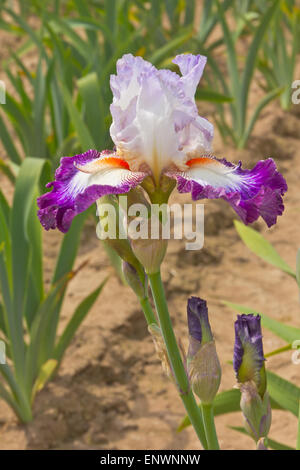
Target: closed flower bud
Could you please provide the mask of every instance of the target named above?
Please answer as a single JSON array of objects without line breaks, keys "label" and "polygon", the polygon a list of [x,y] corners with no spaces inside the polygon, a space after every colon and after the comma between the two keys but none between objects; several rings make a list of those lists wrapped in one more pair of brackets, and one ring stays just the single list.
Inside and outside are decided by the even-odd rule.
[{"label": "closed flower bud", "polygon": [[256,450],[268,450],[267,447],[266,443],[266,439],[265,438],[261,438],[257,443],[257,447]]},{"label": "closed flower bud", "polygon": [[130,207],[136,204],[141,205],[143,206],[145,210],[145,215],[147,212],[147,217],[150,217],[151,210],[151,206],[147,199],[146,199],[144,191],[140,188],[139,189],[138,187],[133,189],[126,194],[119,196],[119,202],[123,210],[130,218],[130,214],[128,215],[128,211]]},{"label": "closed flower bud", "polygon": [[267,437],[271,424],[271,407],[268,393],[266,391],[262,399],[254,382],[250,381],[240,385],[241,393],[241,399],[240,404],[243,414],[245,422],[245,427],[247,431],[257,443],[262,438]]},{"label": "closed flower bud", "polygon": [[265,360],[263,352],[261,325],[261,320],[259,315],[256,316],[251,314],[247,315],[243,314],[244,315],[238,315],[237,320],[235,323],[235,340],[233,364],[237,379],[239,383],[245,383],[250,381],[254,382],[261,397],[263,398],[266,388],[266,379],[264,363]]},{"label": "closed flower bud", "polygon": [[97,214],[99,217],[99,222],[97,226],[97,237],[102,240],[104,244],[115,250],[121,258],[132,265],[136,270],[140,272],[141,268],[140,264],[134,254],[121,222],[120,221],[120,215],[118,202],[114,196],[108,195],[97,200]]},{"label": "closed flower bud", "polygon": [[129,286],[131,287],[139,299],[144,299],[147,295],[147,289],[148,285],[147,278],[145,272],[140,270],[140,275],[137,271],[132,265],[127,262],[123,261],[123,265],[122,265],[124,277]]},{"label": "closed flower bud", "polygon": [[[161,264],[164,258],[167,248],[167,240],[163,239],[152,239],[150,234],[144,238],[137,238],[133,237],[133,235],[129,230],[129,237],[131,237],[131,246],[134,254],[144,268],[147,274],[154,274],[158,272]],[[140,217],[140,231],[146,235],[149,227],[148,225],[148,221]]]},{"label": "closed flower bud", "polygon": [[245,427],[248,432],[257,443],[262,438],[267,437],[271,423],[271,409],[269,396],[266,390],[266,379],[261,327],[261,319],[259,315],[256,316],[251,314],[247,315],[238,315],[235,325],[235,340],[233,364],[237,379],[241,392],[241,400],[240,404],[243,414],[245,422]]},{"label": "closed flower bud", "polygon": [[188,301],[187,314],[188,318],[189,338],[189,347],[187,359],[187,365],[189,378],[194,392],[200,399],[202,403],[211,403],[215,397],[219,388],[221,377],[221,369],[214,341],[209,322],[206,301],[196,297],[191,297]]}]

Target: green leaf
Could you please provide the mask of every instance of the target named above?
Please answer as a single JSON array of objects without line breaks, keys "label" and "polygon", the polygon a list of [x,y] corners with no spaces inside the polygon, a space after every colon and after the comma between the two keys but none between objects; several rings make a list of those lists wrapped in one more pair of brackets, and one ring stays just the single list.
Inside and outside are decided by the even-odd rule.
[{"label": "green leaf", "polygon": [[299,407],[298,424],[298,428],[297,439],[296,450],[300,450],[300,400],[299,402]]},{"label": "green leaf", "polygon": [[278,348],[265,354],[265,358],[268,358],[282,353],[283,352],[289,351],[293,349],[291,343],[288,344],[280,348]]},{"label": "green leaf", "polygon": [[[0,373],[4,378],[12,393],[11,394],[6,391],[7,395],[2,397],[5,399],[9,398],[8,402],[12,407],[21,421],[26,422],[31,420],[32,416],[29,402],[24,392],[24,390],[16,380],[9,365],[7,364],[0,364]],[[2,393],[7,389],[2,388]]]},{"label": "green leaf", "polygon": [[[238,100],[240,95],[240,91],[241,85],[239,75],[237,59],[235,47],[232,35],[227,24],[225,15],[223,7],[219,0],[215,0],[217,7],[219,20],[223,30],[224,42],[226,46],[227,60],[231,86],[231,92],[235,99]],[[240,125],[240,118],[238,123]]]},{"label": "green leaf", "polygon": [[[78,248],[83,225],[89,213],[89,209],[75,217],[67,234],[64,235],[57,260],[51,285],[54,286],[59,280],[72,271]],[[52,321],[48,333],[46,342],[48,351],[52,351],[54,347],[61,307],[65,293],[65,289],[63,289],[60,299],[52,313]]]},{"label": "green leaf", "polygon": [[9,161],[8,163],[3,160],[0,157],[0,171],[3,172],[13,185],[14,183],[15,185],[15,176],[13,173],[9,164]]},{"label": "green leaf", "polygon": [[[295,449],[289,446],[278,442],[268,437],[267,440],[267,446],[275,450],[295,450]],[[250,437],[246,430],[242,427],[236,426],[229,426],[229,428],[237,431]]]},{"label": "green leaf", "polygon": [[268,9],[263,16],[253,38],[247,57],[243,73],[242,80],[240,103],[240,114],[242,118],[242,129],[244,129],[246,116],[250,84],[255,70],[256,61],[258,52],[262,41],[266,31],[269,26],[271,20],[279,4],[279,0],[275,0]]},{"label": "green leaf", "polygon": [[[9,226],[10,212],[10,208],[8,203],[2,191],[0,189],[0,206],[3,212],[4,218],[7,226]],[[1,237],[0,239],[1,241]]]},{"label": "green leaf", "polygon": [[251,313],[255,314],[259,314],[261,316],[262,326],[267,328],[279,337],[285,341],[290,344],[296,340],[300,338],[300,329],[286,325],[266,315],[256,311],[252,308],[238,304],[227,301],[223,301],[223,303],[234,310],[238,311],[240,313],[251,314]]},{"label": "green leaf", "polygon": [[86,316],[101,292],[103,288],[106,283],[107,279],[105,279],[98,288],[82,301],[75,311],[58,342],[54,352],[54,357],[59,364],[65,351],[68,346],[73,338],[77,330]]},{"label": "green leaf", "polygon": [[274,440],[268,437],[267,439],[267,443],[268,447],[269,447],[274,450],[295,450],[295,448],[289,446]]},{"label": "green leaf", "polygon": [[[4,308],[1,302],[0,304],[0,330],[5,334],[3,335],[7,336],[7,332],[5,316]],[[0,358],[1,356],[1,345],[0,347]]]},{"label": "green leaf", "polygon": [[157,66],[164,60],[172,54],[172,52],[182,45],[186,43],[191,38],[193,34],[192,30],[188,27],[188,31],[185,31],[174,38],[161,47],[157,50],[150,56],[149,60],[152,64]]},{"label": "green leaf", "polygon": [[40,56],[37,68],[34,89],[33,116],[34,114],[34,149],[32,152],[32,156],[42,158],[46,158],[46,150],[44,128],[45,105],[46,101],[46,82],[43,70],[42,69],[42,57]]},{"label": "green leaf", "polygon": [[41,159],[27,157],[22,164],[17,180],[14,197],[11,218],[12,249],[13,257],[13,278],[14,300],[15,312],[18,312],[18,317],[22,316],[24,306],[23,304],[26,292],[26,288],[28,276],[30,249],[29,222],[32,212],[36,210],[34,203],[36,197],[36,193],[40,177],[45,161]]},{"label": "green leaf", "polygon": [[56,265],[52,281],[51,280],[52,285],[54,284],[65,275],[71,271],[75,260],[79,244],[82,230],[83,226],[88,214],[88,211],[79,214],[75,217],[69,230],[63,237],[60,249],[56,263]]},{"label": "green leaf", "polygon": [[[15,412],[17,416],[21,419],[22,415],[22,412],[20,407],[17,402],[12,396],[10,392],[0,383],[0,396]],[[0,367],[1,369],[1,364]]]},{"label": "green leaf", "polygon": [[300,290],[300,249],[298,249],[296,261],[296,277],[299,288]]},{"label": "green leaf", "polygon": [[8,158],[9,158],[14,162],[17,164],[21,164],[21,158],[8,131],[0,115],[0,128],[1,140],[4,146],[7,153]]},{"label": "green leaf", "polygon": [[79,141],[81,147],[83,151],[87,151],[87,150],[95,148],[95,144],[90,132],[83,120],[80,113],[74,103],[71,95],[68,89],[62,81],[61,86],[64,99],[71,119],[75,128]]},{"label": "green leaf", "polygon": [[244,147],[246,144],[250,136],[254,126],[261,112],[264,108],[266,106],[274,99],[281,95],[283,88],[281,87],[282,88],[277,88],[273,90],[272,90],[264,96],[258,104],[252,116],[240,142],[240,147]]},{"label": "green leaf", "polygon": [[[231,389],[219,393],[215,398],[213,404],[214,412],[214,416],[217,416],[233,412],[240,412],[240,402],[241,394],[239,389]],[[191,424],[188,415],[182,421],[177,430],[179,432],[186,428]],[[271,399],[271,403],[272,409],[282,409],[275,401]]]},{"label": "green leaf", "polygon": [[32,403],[33,403],[36,393],[43,389],[45,385],[48,380],[49,380],[57,366],[57,361],[54,359],[49,359],[43,364],[41,368],[38,376],[34,384],[32,391],[32,395],[31,399]]},{"label": "green leaf", "polygon": [[24,313],[29,329],[31,325],[38,308],[44,297],[43,270],[43,262],[42,233],[42,228],[39,220],[37,216],[37,204],[36,200],[39,194],[38,190],[36,188],[36,194],[33,200],[31,210],[29,211],[28,226],[28,237],[30,241],[30,253],[28,281],[28,286],[26,290]]},{"label": "green leaf", "polygon": [[253,229],[245,225],[239,221],[235,220],[234,222],[236,230],[248,248],[252,251],[258,256],[269,263],[277,267],[283,271],[287,273],[293,277],[297,277],[295,273],[289,265],[283,260],[279,254],[271,244],[259,233]]},{"label": "green leaf", "polygon": [[60,302],[61,296],[66,284],[71,277],[67,275],[53,287],[40,305],[32,323],[30,334],[30,339],[26,354],[26,361],[25,365],[26,369],[26,385],[28,394],[31,395],[31,390],[41,367],[51,356],[52,351],[49,351],[47,347],[47,342],[48,334],[52,321],[53,311]]},{"label": "green leaf", "polygon": [[222,94],[208,88],[199,88],[196,90],[196,94],[195,96],[196,100],[203,101],[208,101],[214,103],[221,103],[232,102],[233,98],[229,96]]},{"label": "green leaf", "polygon": [[[21,142],[25,152],[25,155],[29,153],[31,145],[32,129],[32,123],[27,111],[6,91],[6,104],[2,108],[5,112],[9,118]],[[18,163],[17,159],[13,160]],[[14,150],[12,155],[15,153]]]},{"label": "green leaf", "polygon": [[267,370],[267,388],[270,395],[283,409],[289,411],[298,418],[299,412],[300,388],[288,381],[280,377],[276,374]]},{"label": "green leaf", "polygon": [[1,228],[0,235],[0,278],[1,294],[5,307],[3,310],[4,320],[8,329],[12,329],[14,332],[13,312],[12,305],[12,267],[11,244],[11,238],[9,230],[10,216],[10,209],[2,193],[0,191],[0,224]]},{"label": "green leaf", "polygon": [[23,317],[25,306],[30,268],[30,260],[31,252],[29,222],[31,218],[33,210],[36,211],[34,204],[37,189],[40,177],[45,161],[40,159],[27,157],[21,165],[16,184],[11,215],[10,226],[12,254],[13,299],[13,310],[9,316],[11,324],[10,333],[12,354],[18,379],[25,385],[25,346],[23,334]]},{"label": "green leaf", "polygon": [[96,72],[92,72],[78,80],[78,84],[79,92],[83,97],[85,121],[97,148],[102,148],[103,144],[104,144],[103,139],[105,135],[105,127],[103,111],[104,105],[99,84],[99,80]]}]

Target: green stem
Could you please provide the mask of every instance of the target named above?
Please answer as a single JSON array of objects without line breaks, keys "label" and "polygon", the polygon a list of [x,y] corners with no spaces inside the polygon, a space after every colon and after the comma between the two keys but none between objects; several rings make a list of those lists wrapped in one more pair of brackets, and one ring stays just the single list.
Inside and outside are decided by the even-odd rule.
[{"label": "green stem", "polygon": [[204,448],[207,447],[206,439],[200,410],[196,402],[188,380],[174,333],[165,296],[163,285],[161,279],[160,272],[153,274],[149,274],[149,279],[152,292],[161,329],[164,340],[167,350],[169,359],[176,382],[178,386],[179,394],[188,415],[198,437]]},{"label": "green stem", "polygon": [[201,404],[201,408],[204,425],[207,442],[208,446],[208,450],[219,450],[218,438],[217,437],[214,420],[213,406],[209,403],[210,404]]},{"label": "green stem", "polygon": [[140,299],[140,303],[146,319],[148,325],[153,324],[157,324],[157,321],[153,311],[148,297],[147,297],[143,299]]},{"label": "green stem", "polygon": [[300,450],[300,399],[299,401],[299,409],[298,424],[298,432],[297,439],[296,450]]}]

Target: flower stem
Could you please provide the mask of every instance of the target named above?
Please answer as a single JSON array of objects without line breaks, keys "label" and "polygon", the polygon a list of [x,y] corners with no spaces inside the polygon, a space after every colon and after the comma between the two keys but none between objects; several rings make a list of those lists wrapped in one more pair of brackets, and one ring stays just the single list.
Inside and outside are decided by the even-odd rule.
[{"label": "flower stem", "polygon": [[149,279],[152,292],[161,329],[164,340],[167,350],[169,359],[176,382],[178,386],[179,394],[192,424],[198,437],[204,448],[206,448],[207,444],[200,410],[196,402],[188,380],[174,333],[165,296],[163,285],[161,279],[160,272],[153,274],[149,274]]},{"label": "flower stem", "polygon": [[157,324],[157,321],[151,306],[148,297],[143,298],[145,299],[140,299],[140,303],[144,314],[148,325],[153,324]]},{"label": "flower stem", "polygon": [[201,404],[201,408],[204,425],[207,442],[208,446],[208,450],[219,450],[219,445],[215,427],[214,418],[213,407],[211,403],[207,403],[205,404]]},{"label": "flower stem", "polygon": [[297,439],[296,450],[300,450],[300,399],[299,401],[299,410],[298,425],[298,432]]}]

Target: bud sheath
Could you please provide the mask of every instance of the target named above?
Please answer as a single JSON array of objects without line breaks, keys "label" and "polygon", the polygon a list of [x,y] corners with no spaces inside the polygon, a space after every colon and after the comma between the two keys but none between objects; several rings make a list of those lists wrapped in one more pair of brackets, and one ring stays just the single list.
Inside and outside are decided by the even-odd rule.
[{"label": "bud sheath", "polygon": [[203,404],[211,403],[216,395],[219,388],[221,377],[221,369],[215,345],[208,318],[208,313],[206,301],[196,297],[191,297],[188,301],[187,314],[188,318],[189,338],[189,347],[187,359],[189,377],[193,390],[200,399]]}]

